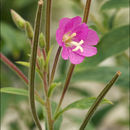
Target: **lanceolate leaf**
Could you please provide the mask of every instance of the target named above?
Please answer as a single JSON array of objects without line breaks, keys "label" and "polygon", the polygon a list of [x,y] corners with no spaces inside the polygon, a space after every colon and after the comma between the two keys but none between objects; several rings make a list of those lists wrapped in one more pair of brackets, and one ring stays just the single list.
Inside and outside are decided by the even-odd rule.
[{"label": "lanceolate leaf", "polygon": [[[57,119],[60,115],[66,111],[68,111],[68,110],[76,108],[77,109],[88,109],[94,102],[96,98],[94,97],[90,97],[92,98],[84,98],[80,100],[74,102],[63,109],[55,116],[55,119]],[[103,99],[102,104],[103,104],[107,103],[112,104],[112,102],[106,99]]]},{"label": "lanceolate leaf", "polygon": [[129,75],[128,68],[126,67],[96,67],[94,68],[90,68],[86,69],[88,68],[85,69],[85,68],[82,70],[75,72],[73,78],[72,76],[72,81],[78,81],[76,80],[83,81],[95,81],[103,83],[105,83],[110,80],[113,75],[116,71],[121,71],[122,73],[122,74],[118,80],[115,84],[124,88],[128,88],[129,84]]},{"label": "lanceolate leaf", "polygon": [[[3,87],[5,88],[1,88],[0,91],[1,93],[5,93],[17,95],[22,96],[27,96],[28,98],[28,90],[16,88],[10,87]],[[43,99],[42,101],[38,96],[35,96],[36,100],[43,105],[44,103]]]},{"label": "lanceolate leaf", "polygon": [[[16,63],[26,67],[29,67],[30,65],[30,63],[29,62],[21,61],[17,61]],[[40,75],[40,72],[36,66],[36,70]]]},{"label": "lanceolate leaf", "polygon": [[24,89],[15,88],[9,87],[3,87],[5,88],[1,88],[0,91],[0,92],[5,93],[13,94],[17,95],[28,96],[28,91]]},{"label": "lanceolate leaf", "polygon": [[124,8],[129,7],[129,0],[110,0],[106,2],[105,2],[101,8],[102,10],[109,9],[113,9]]},{"label": "lanceolate leaf", "polygon": [[126,50],[129,46],[129,35],[130,37],[129,30],[130,26],[128,25],[124,26],[123,26],[116,29],[114,29],[105,35],[104,35],[100,41],[97,46],[98,51],[97,55],[96,55],[92,57],[86,58],[82,64],[78,65],[80,68],[85,67],[90,67],[94,66],[94,67],[107,58],[111,56],[116,55]]}]

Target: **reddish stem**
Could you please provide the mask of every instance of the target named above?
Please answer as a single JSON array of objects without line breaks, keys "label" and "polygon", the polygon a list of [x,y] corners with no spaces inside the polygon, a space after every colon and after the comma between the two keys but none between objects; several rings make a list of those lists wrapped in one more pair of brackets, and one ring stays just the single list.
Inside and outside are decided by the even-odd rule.
[{"label": "reddish stem", "polygon": [[55,73],[58,61],[60,53],[62,48],[60,47],[59,47],[56,54],[53,65],[51,75],[50,84],[51,84],[54,78]]},{"label": "reddish stem", "polygon": [[16,67],[8,58],[1,53],[0,54],[0,59],[9,66],[12,70],[16,72],[18,76],[24,80],[26,84],[28,84],[28,80],[26,76],[21,72],[21,70]]},{"label": "reddish stem", "polygon": [[43,57],[46,62],[46,53],[44,47],[42,50]]}]

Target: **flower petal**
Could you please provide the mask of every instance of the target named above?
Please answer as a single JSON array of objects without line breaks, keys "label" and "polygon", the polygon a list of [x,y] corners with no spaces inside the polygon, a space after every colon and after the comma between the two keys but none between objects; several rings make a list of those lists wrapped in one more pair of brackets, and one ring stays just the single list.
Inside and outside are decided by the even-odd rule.
[{"label": "flower petal", "polygon": [[97,35],[96,31],[89,29],[88,30],[88,35],[86,41],[88,45],[96,45],[98,43],[99,39],[98,35]]},{"label": "flower petal", "polygon": [[77,16],[73,18],[66,24],[65,28],[64,33],[68,33],[66,32],[72,31],[72,29],[79,25],[80,23],[81,25],[82,19],[80,16]]},{"label": "flower petal", "polygon": [[73,40],[77,42],[81,42],[79,41],[84,40],[85,41],[87,37],[88,33],[88,26],[84,23],[79,25],[71,31],[73,32],[71,33],[76,33],[76,35]]},{"label": "flower petal", "polygon": [[74,64],[80,64],[82,61],[83,63],[83,61],[85,57],[77,54],[76,53],[71,51],[70,49],[69,52],[69,58],[71,63]]},{"label": "flower petal", "polygon": [[63,30],[62,31],[59,27],[56,32],[56,41],[58,42],[59,46],[62,46],[63,42],[62,43],[63,35],[64,35]]},{"label": "flower petal", "polygon": [[89,57],[90,57],[97,54],[97,48],[86,44],[84,44],[82,45],[83,51],[82,53],[80,50],[79,50],[74,53],[76,53],[82,56]]},{"label": "flower petal", "polygon": [[65,60],[67,60],[69,56],[69,52],[67,48],[65,47],[63,47],[62,54],[62,58]]},{"label": "flower petal", "polygon": [[62,28],[72,19],[68,18],[64,17],[66,18],[62,18],[59,22],[59,27]]},{"label": "flower petal", "polygon": [[71,19],[69,18],[62,18],[59,23],[59,27],[56,32],[56,39],[59,45],[62,46],[63,42],[62,41],[64,33],[64,29],[66,25]]}]

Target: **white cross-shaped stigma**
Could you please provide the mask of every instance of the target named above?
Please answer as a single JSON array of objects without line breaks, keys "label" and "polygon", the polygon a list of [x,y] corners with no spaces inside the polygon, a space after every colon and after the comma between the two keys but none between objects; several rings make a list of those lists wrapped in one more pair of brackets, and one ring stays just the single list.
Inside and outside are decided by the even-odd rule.
[{"label": "white cross-shaped stigma", "polygon": [[81,50],[79,51],[83,52],[83,48],[81,46],[84,42],[82,39],[79,43],[74,41],[71,42],[72,45],[77,46],[71,51],[76,51]]}]

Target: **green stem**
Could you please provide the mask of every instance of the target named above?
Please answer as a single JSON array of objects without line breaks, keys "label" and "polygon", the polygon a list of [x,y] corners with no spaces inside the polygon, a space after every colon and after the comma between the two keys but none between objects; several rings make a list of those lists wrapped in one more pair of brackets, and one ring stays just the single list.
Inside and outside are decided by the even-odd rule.
[{"label": "green stem", "polygon": [[53,123],[52,119],[51,106],[50,100],[48,96],[48,89],[47,78],[47,74],[44,70],[43,75],[43,79],[44,89],[46,100],[46,105],[45,103],[46,107],[47,119],[48,128],[49,130],[53,130]]},{"label": "green stem", "polygon": [[56,54],[53,65],[51,74],[50,85],[53,81],[54,77],[57,65],[60,54],[62,48],[59,46],[59,47]]},{"label": "green stem", "polygon": [[47,116],[48,125],[48,129],[50,130],[53,130],[53,122],[52,117],[51,106],[49,97],[47,97],[46,100],[46,109],[48,118]]},{"label": "green stem", "polygon": [[51,4],[52,0],[47,0],[47,4],[46,15],[46,32],[45,30],[46,34],[46,50],[47,54],[48,54],[50,47],[50,24],[51,20],[50,22],[51,16]]},{"label": "green stem", "polygon": [[[47,4],[46,13],[46,31],[45,29],[46,37],[46,50],[47,56],[50,48],[50,30],[51,16],[51,6],[52,0],[47,0]],[[48,80],[48,84],[49,82],[50,74],[49,65],[48,63],[48,76],[47,74]]]},{"label": "green stem", "polygon": [[[55,114],[56,115],[59,110],[63,100],[66,92],[69,85],[69,83],[71,79],[75,66],[76,65],[71,64],[69,68],[69,69],[65,83],[64,87],[60,100],[57,108]],[[85,10],[84,8],[84,13],[83,22],[86,23],[87,23],[89,13],[91,2],[91,0],[87,0],[86,3]]]},{"label": "green stem", "polygon": [[29,77],[29,100],[32,114],[33,118],[35,122],[35,123],[39,129],[40,130],[42,130],[42,128],[36,112],[35,104],[34,89],[35,91],[34,84],[35,75],[36,61],[37,52],[38,44],[39,35],[40,31],[41,19],[42,10],[43,2],[42,0],[39,0],[38,4],[38,8],[37,10],[35,22],[34,29],[34,34],[32,47],[30,61]]},{"label": "green stem", "polygon": [[96,100],[91,107],[88,112],[85,119],[84,120],[79,130],[84,130],[90,119],[96,110],[102,100],[107,93],[116,81],[120,75],[121,73],[122,72],[117,72],[113,78],[112,79],[101,92],[97,98],[96,99]]}]

